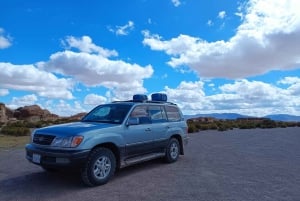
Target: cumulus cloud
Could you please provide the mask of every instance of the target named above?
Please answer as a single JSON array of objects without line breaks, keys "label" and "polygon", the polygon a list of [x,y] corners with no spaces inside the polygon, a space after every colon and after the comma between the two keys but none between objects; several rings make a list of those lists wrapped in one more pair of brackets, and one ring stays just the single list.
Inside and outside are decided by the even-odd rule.
[{"label": "cumulus cloud", "polygon": [[278,81],[279,84],[286,84],[287,85],[292,84],[296,84],[300,83],[300,78],[298,77],[286,77]]},{"label": "cumulus cloud", "polygon": [[176,7],[177,7],[181,5],[181,1],[179,0],[171,0],[172,4]]},{"label": "cumulus cloud", "polygon": [[87,105],[91,105],[96,106],[100,104],[103,104],[107,102],[107,98],[106,97],[95,94],[88,94],[84,99],[84,104]]},{"label": "cumulus cloud", "polygon": [[16,108],[25,106],[32,105],[36,104],[36,102],[38,99],[36,95],[32,94],[30,95],[26,95],[22,97],[14,97],[12,98],[12,102],[6,106],[10,107],[8,108],[16,109]]},{"label": "cumulus cloud", "polygon": [[288,85],[288,90],[291,95],[299,96],[300,94],[300,77],[286,77],[277,82],[280,84]]},{"label": "cumulus cloud", "polygon": [[0,96],[5,96],[9,94],[9,91],[6,89],[0,89]]},{"label": "cumulus cloud", "polygon": [[68,116],[84,112],[86,112],[86,109],[82,107],[82,105],[77,101],[72,102],[74,103],[69,103],[64,100],[60,100],[56,103],[57,102],[50,102],[52,103],[48,105],[47,109],[53,113],[58,115],[61,116]]},{"label": "cumulus cloud", "polygon": [[226,12],[224,11],[220,11],[218,14],[218,18],[223,19],[226,17]]},{"label": "cumulus cloud", "polygon": [[0,27],[0,49],[4,49],[10,47],[12,42],[12,39],[9,35],[5,35],[5,31],[4,29]]},{"label": "cumulus cloud", "polygon": [[163,40],[161,36],[150,34],[149,31],[143,31],[144,37],[143,43],[149,46],[152,50],[163,51],[172,57],[168,63],[171,67],[178,68],[184,66],[188,66],[195,71],[202,77],[242,78],[266,73],[275,69],[287,70],[288,69],[299,68],[300,62],[299,54],[300,50],[300,13],[298,9],[300,6],[300,2],[296,0],[283,1],[279,0],[250,0],[243,9],[239,9],[243,14],[242,24],[238,27],[235,35],[227,41],[222,41],[208,42],[203,39],[182,34],[175,38],[168,40]]},{"label": "cumulus cloud", "polygon": [[[87,86],[104,86],[120,97],[127,96],[127,93],[132,93],[133,91],[137,93],[143,93],[147,91],[143,86],[143,80],[151,77],[153,73],[153,69],[151,65],[148,65],[144,67],[137,64],[128,63],[121,60],[111,60],[101,53],[91,53],[92,50],[101,48],[90,42],[92,40],[82,40],[76,41],[76,38],[72,38],[72,47],[78,47],[81,52],[75,52],[68,50],[52,54],[49,61],[45,62],[40,62],[38,65],[40,69],[60,74],[66,76],[70,76]],[[84,45],[80,43],[85,41],[87,41],[88,45]],[[92,48],[81,48],[88,46]],[[91,51],[81,51],[82,49]],[[67,40],[68,44],[71,41]]]},{"label": "cumulus cloud", "polygon": [[38,69],[33,65],[16,65],[9,63],[0,63],[0,88],[19,90],[28,91],[34,92],[41,96],[49,98],[55,98],[72,99],[73,97],[71,90],[73,86],[73,82],[69,79],[63,78],[57,78],[54,74],[43,71]]},{"label": "cumulus cloud", "polygon": [[166,87],[164,92],[167,93],[170,101],[175,102],[180,106],[184,114],[215,113],[223,113],[234,112],[246,115],[258,116],[262,116],[270,114],[278,114],[282,113],[300,115],[300,99],[298,98],[300,94],[300,86],[299,77],[294,77],[291,79],[287,77],[281,80],[289,86],[287,88],[283,88],[267,83],[259,81],[251,81],[244,79],[237,80],[230,84],[225,84],[218,87],[219,93],[217,94],[209,95],[205,94],[205,85],[211,85],[210,81],[206,82],[201,81],[193,82],[181,82],[179,86],[175,88]]},{"label": "cumulus cloud", "polygon": [[51,56],[49,61],[44,63],[40,63],[39,67],[46,70],[62,74],[68,76],[72,76],[77,80],[88,86],[98,86],[102,85],[108,88],[120,87],[123,85],[134,87],[136,85],[135,80],[141,85],[143,79],[151,77],[153,70],[151,66],[142,67],[137,64],[130,64],[120,60],[110,60],[104,57],[97,55],[90,54],[83,52],[78,53],[70,51],[65,51],[63,52],[58,52],[52,55]]},{"label": "cumulus cloud", "polygon": [[210,27],[214,25],[214,24],[212,20],[208,20],[207,23],[208,26]]},{"label": "cumulus cloud", "polygon": [[134,28],[134,22],[132,21],[128,21],[128,23],[122,26],[117,26],[114,28],[109,27],[109,29],[108,27],[109,31],[115,33],[117,35],[122,35],[124,36],[129,34],[131,30],[132,31]]},{"label": "cumulus cloud", "polygon": [[177,103],[183,110],[186,114],[192,114],[196,111],[204,110],[208,110],[211,106],[210,102],[206,99],[206,96],[204,90],[204,85],[205,83],[201,81],[193,82],[182,81],[175,89],[171,88],[167,86],[165,87],[164,92],[168,95],[168,99],[173,102]]},{"label": "cumulus cloud", "polygon": [[92,39],[88,36],[82,36],[81,38],[77,38],[72,36],[68,36],[65,41],[62,41],[62,44],[67,48],[74,48],[78,49],[82,52],[89,53],[96,53],[104,57],[117,56],[119,56],[118,55],[117,51],[113,50],[109,50],[96,45],[92,42]]}]

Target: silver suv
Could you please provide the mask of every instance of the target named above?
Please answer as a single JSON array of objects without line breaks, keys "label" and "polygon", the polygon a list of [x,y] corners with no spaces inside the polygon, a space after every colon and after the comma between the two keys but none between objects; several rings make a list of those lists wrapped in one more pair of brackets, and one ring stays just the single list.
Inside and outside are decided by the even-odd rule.
[{"label": "silver suv", "polygon": [[148,100],[147,95],[134,95],[132,100],[114,102],[107,104],[99,105],[90,112],[79,122],[56,125],[37,129],[32,134],[32,139],[31,143],[26,145],[26,157],[29,161],[42,167],[49,172],[61,168],[68,167],[80,169],[82,179],[85,184],[89,186],[101,185],[107,183],[117,169],[141,162],[157,158],[164,158],[166,162],[171,163],[176,161],[180,155],[184,155],[184,147],[187,143],[187,125],[179,108],[173,103],[167,102],[167,95],[160,93],[151,94],[151,100]]}]

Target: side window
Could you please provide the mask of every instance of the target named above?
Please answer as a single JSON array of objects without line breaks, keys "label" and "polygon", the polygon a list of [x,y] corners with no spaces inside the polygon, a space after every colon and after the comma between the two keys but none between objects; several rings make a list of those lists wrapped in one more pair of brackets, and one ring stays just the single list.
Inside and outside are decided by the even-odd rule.
[{"label": "side window", "polygon": [[162,106],[156,106],[152,105],[154,106],[149,106],[149,112],[152,122],[155,123],[163,122],[167,121],[166,113],[165,112]]},{"label": "side window", "polygon": [[139,124],[147,124],[151,123],[151,120],[149,115],[147,106],[137,106],[132,112],[130,116],[130,117],[134,117],[139,118]]},{"label": "side window", "polygon": [[181,116],[179,111],[177,107],[171,106],[166,106],[166,110],[168,119],[170,121],[179,121],[181,120]]}]

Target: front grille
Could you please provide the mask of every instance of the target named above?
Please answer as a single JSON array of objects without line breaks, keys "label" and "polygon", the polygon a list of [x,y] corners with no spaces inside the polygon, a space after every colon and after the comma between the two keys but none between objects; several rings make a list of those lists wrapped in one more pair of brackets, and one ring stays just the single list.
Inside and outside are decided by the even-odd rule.
[{"label": "front grille", "polygon": [[50,145],[55,137],[56,136],[51,135],[39,134],[35,134],[33,138],[33,143],[43,145]]}]

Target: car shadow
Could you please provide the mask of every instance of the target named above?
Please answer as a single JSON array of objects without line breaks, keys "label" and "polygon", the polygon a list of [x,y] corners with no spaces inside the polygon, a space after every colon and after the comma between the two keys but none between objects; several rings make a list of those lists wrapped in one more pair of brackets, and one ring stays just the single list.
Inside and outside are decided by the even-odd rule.
[{"label": "car shadow", "polygon": [[18,196],[24,196],[31,195],[35,192],[40,195],[53,193],[57,194],[65,190],[72,189],[79,189],[85,186],[81,183],[79,175],[73,172],[64,172],[66,171],[51,173],[53,172],[46,172],[42,170],[40,171],[31,173],[11,178],[8,178],[0,181],[0,194],[7,192],[14,192],[18,194]]},{"label": "car shadow", "polygon": [[155,160],[146,161],[141,163],[137,163],[137,164],[125,167],[116,171],[114,179],[116,179],[129,176],[132,174],[135,174],[140,172],[141,171],[145,171],[150,170],[156,168],[157,168],[162,165],[164,165],[167,163],[164,163],[162,159],[153,159]]},{"label": "car shadow", "polygon": [[[18,196],[30,196],[34,192],[40,195],[46,194],[57,194],[65,192],[67,190],[76,190],[83,189],[87,187],[81,180],[79,171],[71,170],[68,171],[66,170],[54,172],[47,172],[41,169],[40,171],[33,172],[25,174],[15,177],[5,179],[0,181],[0,194],[7,192],[14,192],[18,194]],[[153,160],[126,167],[116,171],[114,177],[112,178],[113,182],[118,182],[118,179],[130,177],[130,175],[149,170],[156,168],[164,164],[160,158]]]}]

